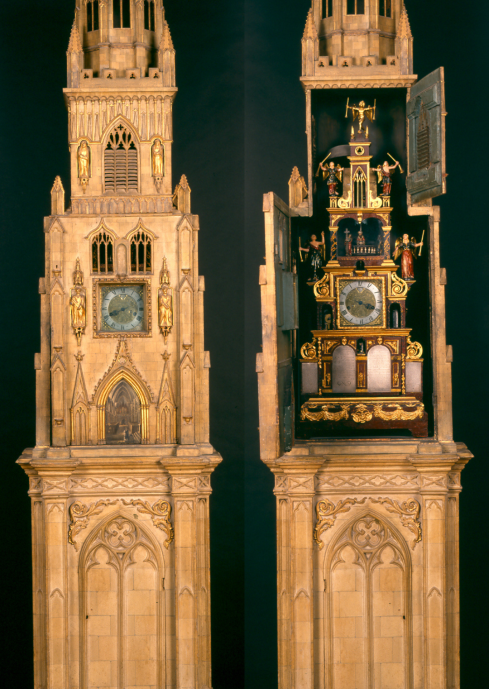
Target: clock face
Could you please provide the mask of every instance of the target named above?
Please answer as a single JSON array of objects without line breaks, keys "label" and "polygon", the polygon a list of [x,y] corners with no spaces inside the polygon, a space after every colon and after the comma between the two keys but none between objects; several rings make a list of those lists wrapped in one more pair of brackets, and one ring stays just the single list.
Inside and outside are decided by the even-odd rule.
[{"label": "clock face", "polygon": [[101,326],[104,331],[122,331],[126,332],[142,330],[144,319],[144,287],[141,285],[124,285],[104,289],[102,293],[101,308]]},{"label": "clock face", "polygon": [[340,285],[339,302],[339,312],[345,321],[344,325],[366,326],[367,325],[378,324],[379,318],[382,319],[383,305],[383,300],[380,285],[368,280],[356,280],[348,282],[346,285]]}]

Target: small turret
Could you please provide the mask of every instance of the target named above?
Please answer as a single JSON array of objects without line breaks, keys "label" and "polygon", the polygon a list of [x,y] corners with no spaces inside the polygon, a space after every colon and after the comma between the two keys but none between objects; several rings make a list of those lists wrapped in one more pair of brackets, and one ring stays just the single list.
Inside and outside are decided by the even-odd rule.
[{"label": "small turret", "polygon": [[80,78],[81,72],[84,67],[84,56],[79,32],[75,20],[71,31],[67,54],[68,87],[72,88],[76,88],[80,86]]},{"label": "small turret", "polygon": [[162,78],[163,86],[173,87],[176,85],[175,76],[175,52],[168,24],[165,20],[163,24],[163,29],[158,54],[158,63],[159,69],[162,74]]}]

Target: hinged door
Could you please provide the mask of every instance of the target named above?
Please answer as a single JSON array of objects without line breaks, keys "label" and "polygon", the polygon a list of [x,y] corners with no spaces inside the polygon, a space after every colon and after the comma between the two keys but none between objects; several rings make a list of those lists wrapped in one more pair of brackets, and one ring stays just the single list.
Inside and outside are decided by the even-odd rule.
[{"label": "hinged door", "polygon": [[446,192],[445,135],[445,117],[444,68],[441,67],[419,81],[412,87],[407,106],[407,114],[409,130],[407,191],[411,194],[411,202],[415,203],[438,196]]}]

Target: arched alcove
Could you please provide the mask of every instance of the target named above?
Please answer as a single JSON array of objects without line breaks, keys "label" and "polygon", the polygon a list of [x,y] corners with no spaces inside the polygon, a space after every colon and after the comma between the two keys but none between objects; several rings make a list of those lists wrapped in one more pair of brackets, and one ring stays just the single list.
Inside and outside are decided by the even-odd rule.
[{"label": "arched alcove", "polygon": [[390,392],[392,388],[391,354],[389,348],[384,345],[375,345],[369,349],[367,356],[367,383],[369,392]]},{"label": "arched alcove", "polygon": [[[126,401],[130,399],[131,411],[123,420],[123,425],[127,427],[121,430],[127,431],[123,436],[130,436],[130,440],[122,440],[118,437],[116,444],[137,443],[149,443],[149,406],[151,397],[143,381],[128,369],[123,368],[118,370],[106,380],[103,386],[97,393],[95,401],[97,406],[98,428],[98,444],[114,443],[106,438],[107,424],[107,410],[111,415],[112,423],[120,423],[117,419],[117,409],[114,408],[117,400]],[[136,397],[139,404],[140,416],[139,421],[135,420],[137,409],[132,394]],[[130,390],[125,387],[118,387],[121,382],[125,382],[129,386]],[[111,429],[111,438],[115,430]],[[116,397],[111,397],[113,390]],[[107,405],[110,397],[111,401],[108,406]],[[139,429],[135,428],[139,423]]]},{"label": "arched alcove", "polygon": [[348,345],[340,345],[333,351],[332,370],[332,391],[339,393],[350,393],[356,391],[356,357],[354,349]]},{"label": "arched alcove", "polygon": [[108,396],[105,406],[105,434],[106,444],[134,444],[141,443],[141,403],[136,393],[127,380],[121,379],[112,389]]},{"label": "arched alcove", "polygon": [[389,520],[373,511],[365,510],[351,519],[331,542],[324,559],[324,630],[327,685],[333,689],[343,689],[346,677],[356,677],[357,686],[381,687],[394,685],[400,689],[411,689],[413,673],[412,660],[412,596],[411,592],[412,562],[408,545],[400,533]]},{"label": "arched alcove", "polygon": [[113,686],[162,686],[162,670],[165,653],[165,597],[160,584],[165,577],[164,558],[161,547],[144,526],[119,511],[98,523],[86,539],[79,558],[80,624],[80,653],[81,686],[86,688],[99,687],[101,677],[111,678]]}]

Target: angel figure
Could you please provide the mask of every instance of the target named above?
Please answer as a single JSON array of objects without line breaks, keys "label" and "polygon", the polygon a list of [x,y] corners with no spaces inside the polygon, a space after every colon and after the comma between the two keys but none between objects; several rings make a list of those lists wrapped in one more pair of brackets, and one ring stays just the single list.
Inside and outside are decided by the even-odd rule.
[{"label": "angel figure", "polygon": [[408,234],[404,234],[395,241],[394,261],[401,257],[401,272],[403,280],[414,280],[414,259],[416,256],[416,249],[423,246],[423,241],[416,243],[414,236],[410,241]]},{"label": "angel figure", "polygon": [[355,121],[358,117],[359,123],[359,127],[358,132],[365,131],[363,124],[366,116],[372,122],[375,118],[375,110],[376,106],[367,106],[363,100],[358,105],[349,106],[349,100],[348,98],[346,109],[346,113],[345,117],[349,116],[348,115],[348,109],[352,109],[353,121]]},{"label": "angel figure", "polygon": [[315,234],[311,235],[309,247],[305,248],[299,246],[299,251],[305,252],[309,253],[310,264],[312,268],[313,272],[312,280],[316,280],[320,279],[318,278],[317,271],[321,268],[322,264],[321,247],[325,245],[325,236],[324,231],[321,233],[322,241],[318,242]]},{"label": "angel figure", "polygon": [[325,180],[328,186],[329,196],[332,197],[338,197],[337,187],[338,183],[342,181],[342,173],[344,168],[338,165],[336,167],[333,161],[330,161],[328,165],[324,165],[324,161],[320,163],[320,167],[323,172],[323,180]]},{"label": "angel figure", "polygon": [[397,160],[394,165],[390,166],[388,161],[384,161],[382,166],[379,165],[375,170],[377,171],[378,179],[378,183],[383,185],[382,196],[390,196],[392,183],[391,175],[393,170],[400,164]]}]

